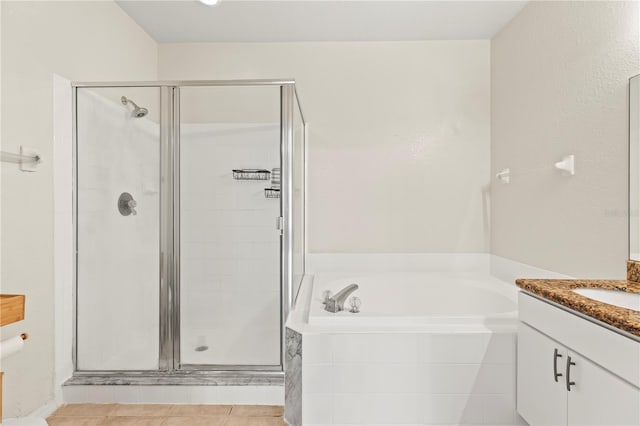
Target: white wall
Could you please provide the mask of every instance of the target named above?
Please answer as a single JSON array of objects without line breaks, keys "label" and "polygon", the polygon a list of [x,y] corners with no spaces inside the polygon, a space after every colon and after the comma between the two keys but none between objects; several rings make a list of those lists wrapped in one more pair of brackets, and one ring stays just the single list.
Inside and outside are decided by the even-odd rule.
[{"label": "white wall", "polygon": [[148,80],[157,78],[157,45],[114,2],[2,2],[2,149],[16,153],[22,143],[37,149],[45,160],[36,173],[22,173],[14,165],[2,165],[2,293],[26,293],[27,308],[25,321],[2,328],[2,338],[24,331],[30,332],[30,338],[21,354],[3,360],[4,382],[4,416],[23,415],[44,404],[53,397],[54,310],[53,295],[53,170],[52,153],[53,141],[52,84],[54,72],[72,80]]},{"label": "white wall", "polygon": [[314,252],[483,252],[488,250],[487,216],[483,208],[483,189],[489,182],[489,41],[439,41],[428,42],[351,43],[162,44],[159,53],[159,74],[161,79],[296,78],[304,115],[309,124],[309,162],[308,191],[309,251]]},{"label": "white wall", "polygon": [[[577,277],[624,278],[628,243],[627,207],[628,139],[628,79],[640,71],[639,18],[637,2],[530,2],[491,42],[491,92],[492,174],[508,166],[512,170],[511,184],[505,186],[493,179],[491,187],[491,250],[494,254],[539,267]],[[564,177],[552,165],[567,154],[576,155],[576,176]]]}]

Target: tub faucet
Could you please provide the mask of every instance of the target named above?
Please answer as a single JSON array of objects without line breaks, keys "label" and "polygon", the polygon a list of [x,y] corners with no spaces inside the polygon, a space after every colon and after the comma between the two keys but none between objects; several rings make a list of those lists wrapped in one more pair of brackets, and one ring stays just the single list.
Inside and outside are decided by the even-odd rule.
[{"label": "tub faucet", "polygon": [[325,305],[324,309],[329,312],[336,313],[344,310],[344,304],[348,296],[360,287],[355,283],[347,286],[334,295],[329,292],[325,292],[324,305]]}]

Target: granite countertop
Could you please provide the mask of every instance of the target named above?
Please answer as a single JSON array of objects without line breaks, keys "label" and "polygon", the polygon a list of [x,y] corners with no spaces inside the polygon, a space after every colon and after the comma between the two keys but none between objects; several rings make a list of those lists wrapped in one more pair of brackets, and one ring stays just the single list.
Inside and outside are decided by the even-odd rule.
[{"label": "granite countertop", "polygon": [[524,290],[542,297],[588,316],[634,335],[640,337],[640,312],[619,307],[585,297],[571,291],[577,288],[593,288],[615,290],[636,293],[640,293],[640,283],[626,280],[581,280],[559,279],[517,279],[516,284]]}]

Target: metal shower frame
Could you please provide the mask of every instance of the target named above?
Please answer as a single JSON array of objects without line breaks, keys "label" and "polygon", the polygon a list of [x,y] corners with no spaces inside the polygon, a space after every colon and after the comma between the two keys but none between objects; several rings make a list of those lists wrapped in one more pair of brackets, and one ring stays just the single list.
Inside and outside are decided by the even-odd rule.
[{"label": "metal shower frame", "polygon": [[[285,344],[284,333],[285,321],[294,301],[294,288],[298,287],[293,281],[293,217],[294,112],[298,109],[303,124],[302,141],[304,172],[306,176],[306,123],[299,101],[294,79],[272,79],[264,80],[163,81],[125,82],[72,82],[73,98],[73,188],[74,270],[73,357],[74,375],[66,384],[227,384],[231,385],[282,384],[284,380],[284,364]],[[282,179],[280,205],[280,214],[282,218],[280,253],[281,316],[280,327],[280,362],[278,366],[242,365],[216,365],[182,364],[180,360],[180,143],[180,87],[228,87],[267,86],[280,87],[280,143]],[[160,299],[159,362],[157,370],[96,371],[77,370],[77,316],[78,256],[77,147],[77,89],[106,88],[157,87],[160,91],[160,176],[166,184],[160,187]],[[300,229],[305,230],[307,225],[302,222]],[[306,207],[306,191],[302,203]],[[305,234],[303,246],[307,247]],[[306,222],[306,212],[302,218]]]}]

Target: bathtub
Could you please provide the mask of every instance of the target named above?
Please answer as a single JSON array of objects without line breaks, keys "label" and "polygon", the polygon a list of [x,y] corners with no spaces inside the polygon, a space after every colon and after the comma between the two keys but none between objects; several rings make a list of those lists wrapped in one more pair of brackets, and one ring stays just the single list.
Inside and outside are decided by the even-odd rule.
[{"label": "bathtub", "polygon": [[[288,323],[287,333],[285,417],[290,425],[444,425],[451,424],[496,425],[526,425],[516,412],[515,396],[517,305],[517,287],[482,272],[396,272],[357,273],[343,272],[317,272],[304,280],[296,307],[296,313]],[[357,296],[362,302],[359,313],[343,312],[331,313],[324,310],[322,294],[325,290],[336,292],[354,282],[360,287],[350,296]]]},{"label": "bathtub", "polygon": [[[476,329],[480,326],[510,326],[515,327],[517,319],[517,288],[489,275],[482,276],[476,273],[405,273],[394,272],[390,273],[360,274],[328,273],[315,275],[309,309],[308,324],[314,325],[391,326],[442,325],[455,325],[458,330],[466,325]],[[323,292],[329,290],[334,294],[353,282],[360,287],[350,296],[357,297],[361,300],[360,312],[356,313],[349,312],[349,302],[345,303],[345,311],[334,313],[324,311]]]}]

